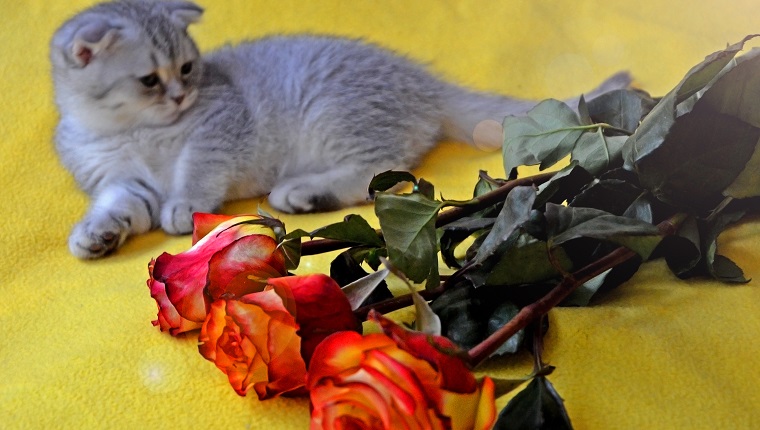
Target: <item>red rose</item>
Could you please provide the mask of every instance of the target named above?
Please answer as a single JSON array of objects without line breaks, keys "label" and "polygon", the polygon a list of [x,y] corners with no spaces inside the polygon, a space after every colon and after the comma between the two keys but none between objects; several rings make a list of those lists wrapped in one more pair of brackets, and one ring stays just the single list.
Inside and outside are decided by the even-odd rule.
[{"label": "red rose", "polygon": [[249,294],[235,300],[219,300],[213,303],[199,337],[201,354],[228,375],[229,381],[238,394],[245,395],[252,387],[261,400],[279,395],[300,393],[303,389],[307,364],[315,346],[327,336],[337,331],[359,329],[360,325],[351,310],[349,302],[335,281],[324,275],[308,275],[269,279],[269,284],[263,291]]},{"label": "red rose", "polygon": [[386,333],[362,336],[352,332],[337,333],[324,340],[314,352],[307,377],[307,388],[310,392],[312,408],[311,429],[340,429],[351,428],[374,429],[489,429],[495,420],[494,384],[487,376],[480,385],[461,360],[442,351],[455,350],[455,345],[445,338],[407,331],[375,313],[371,317],[380,323]]},{"label": "red rose", "polygon": [[[270,228],[250,223],[261,218],[257,216],[224,216],[204,214],[195,214],[194,219],[196,226],[194,238],[201,237],[188,251],[175,255],[164,253],[149,265],[149,285],[152,297],[156,300],[159,310],[158,319],[152,323],[160,326],[161,330],[169,330],[173,335],[196,328],[205,320],[211,302],[221,297],[228,298],[240,297],[246,294],[263,289],[268,278],[286,275],[284,255],[277,247]],[[201,233],[210,228],[207,234]]]}]

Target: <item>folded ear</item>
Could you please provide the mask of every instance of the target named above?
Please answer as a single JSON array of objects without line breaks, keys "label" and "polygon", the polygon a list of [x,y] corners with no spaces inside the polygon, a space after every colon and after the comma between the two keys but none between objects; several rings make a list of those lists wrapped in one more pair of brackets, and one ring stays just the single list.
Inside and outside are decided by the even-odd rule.
[{"label": "folded ear", "polygon": [[75,62],[81,67],[85,67],[92,62],[95,57],[99,55],[116,41],[120,35],[121,27],[116,26],[104,20],[97,20],[84,25],[75,32],[70,48],[70,53]]},{"label": "folded ear", "polygon": [[175,23],[182,28],[186,28],[191,24],[199,21],[203,13],[203,8],[189,1],[166,1],[161,3],[168,11],[171,18]]}]

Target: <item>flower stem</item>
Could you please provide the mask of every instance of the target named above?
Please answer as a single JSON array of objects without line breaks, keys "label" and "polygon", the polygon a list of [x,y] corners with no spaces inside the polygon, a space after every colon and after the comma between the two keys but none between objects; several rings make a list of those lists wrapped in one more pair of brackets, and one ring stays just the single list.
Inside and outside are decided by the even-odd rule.
[{"label": "flower stem", "polygon": [[468,361],[471,366],[475,367],[484,361],[508,339],[532,322],[546,314],[560,303],[580,286],[589,280],[611,268],[623,263],[637,255],[635,252],[621,247],[602,258],[573,273],[571,277],[565,278],[547,294],[537,301],[522,308],[515,317],[479,344],[468,351]]},{"label": "flower stem", "polygon": [[[540,299],[522,308],[515,317],[479,344],[468,351],[468,363],[474,368],[484,361],[506,341],[519,331],[545,315],[560,303],[579,287],[589,280],[604,272],[621,264],[636,256],[635,252],[625,248],[621,247],[616,249],[606,256],[580,269],[563,279],[548,293]],[[686,217],[682,214],[677,214],[657,225],[663,237],[677,233],[678,226]]]},{"label": "flower stem", "polygon": [[[468,204],[452,208],[439,213],[436,220],[436,228],[441,227],[471,214],[503,201],[511,190],[518,186],[539,185],[547,181],[554,176],[554,172],[549,172],[509,181],[502,186],[490,192],[473,199]],[[344,249],[356,245],[356,243],[346,241],[327,239],[318,239],[316,240],[311,240],[302,244],[301,253],[302,256],[314,255]],[[378,229],[378,235],[382,234]]]}]

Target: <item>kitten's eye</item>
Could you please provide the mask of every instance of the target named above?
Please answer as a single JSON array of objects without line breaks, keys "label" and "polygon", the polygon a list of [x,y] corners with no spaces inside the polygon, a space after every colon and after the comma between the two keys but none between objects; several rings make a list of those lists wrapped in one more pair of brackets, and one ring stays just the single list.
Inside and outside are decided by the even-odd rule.
[{"label": "kitten's eye", "polygon": [[156,86],[159,82],[159,78],[157,74],[153,73],[139,78],[139,80],[144,86],[148,88],[152,88]]},{"label": "kitten's eye", "polygon": [[192,72],[193,66],[192,62],[188,62],[182,65],[180,70],[182,75],[186,75]]}]

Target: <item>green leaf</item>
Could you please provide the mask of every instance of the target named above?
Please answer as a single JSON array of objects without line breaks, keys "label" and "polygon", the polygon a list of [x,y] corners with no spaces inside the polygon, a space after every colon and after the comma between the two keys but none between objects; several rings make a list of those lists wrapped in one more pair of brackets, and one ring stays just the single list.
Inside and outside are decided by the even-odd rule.
[{"label": "green leaf", "polygon": [[432,272],[438,273],[437,240],[435,225],[436,216],[443,204],[430,199],[418,193],[401,195],[378,193],[375,204],[375,212],[379,220],[391,262],[410,279],[415,282],[425,281]]},{"label": "green leaf", "polygon": [[559,101],[550,99],[541,102],[523,117],[508,116],[503,121],[505,139],[503,149],[503,153],[505,172],[510,173],[516,166],[541,164],[541,169],[551,166],[571,152],[576,142],[585,129],[578,116],[568,105]]},{"label": "green leaf", "polygon": [[310,237],[319,237],[329,239],[340,240],[373,247],[381,247],[385,245],[375,229],[371,227],[367,221],[359,215],[352,214],[346,216],[342,222],[332,224],[315,230],[310,233]]},{"label": "green leaf", "polygon": [[576,162],[594,176],[612,168],[622,165],[622,150],[625,143],[629,138],[626,136],[605,136],[602,131],[602,128],[597,128],[596,132],[587,132],[582,134],[577,141],[572,151],[571,160]]},{"label": "green leaf", "polygon": [[279,243],[278,246],[282,250],[285,257],[286,269],[289,270],[294,270],[299,266],[301,255],[301,237],[309,237],[309,233],[300,229],[298,229],[278,238]]},{"label": "green leaf", "polygon": [[551,242],[556,246],[571,240],[583,237],[612,242],[618,244],[634,251],[646,260],[659,243],[662,238],[657,227],[647,222],[625,217],[613,215],[596,209],[567,207],[548,203],[545,214],[548,224],[553,227],[549,230],[551,237]]},{"label": "green leaf", "polygon": [[573,429],[561,398],[551,383],[543,376],[536,376],[528,386],[515,396],[501,412],[494,426],[494,430],[508,429],[513,430],[554,430]]},{"label": "green leaf", "polygon": [[588,107],[589,115],[595,123],[605,123],[617,128],[633,132],[638,126],[642,118],[655,106],[656,102],[647,94],[641,91],[629,89],[619,89],[601,95],[588,102]]}]

